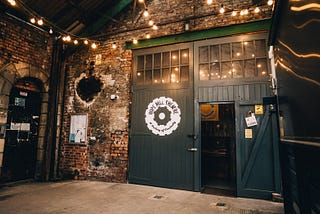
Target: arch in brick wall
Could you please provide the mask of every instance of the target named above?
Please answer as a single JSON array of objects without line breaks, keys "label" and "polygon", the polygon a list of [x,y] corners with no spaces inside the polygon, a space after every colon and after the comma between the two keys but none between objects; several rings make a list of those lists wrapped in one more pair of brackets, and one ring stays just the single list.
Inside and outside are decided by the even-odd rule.
[{"label": "arch in brick wall", "polygon": [[[27,63],[20,62],[18,63],[10,63],[0,66],[0,124],[7,124],[7,119],[9,104],[9,98],[12,87],[16,84],[18,80],[29,77],[37,79],[42,82],[42,91],[40,92],[42,95],[41,111],[39,131],[37,151],[37,160],[35,178],[40,178],[42,173],[42,167],[41,166],[45,158],[44,143],[45,134],[47,117],[49,81],[49,73],[40,67],[34,66]],[[2,164],[0,162],[0,167]]]}]

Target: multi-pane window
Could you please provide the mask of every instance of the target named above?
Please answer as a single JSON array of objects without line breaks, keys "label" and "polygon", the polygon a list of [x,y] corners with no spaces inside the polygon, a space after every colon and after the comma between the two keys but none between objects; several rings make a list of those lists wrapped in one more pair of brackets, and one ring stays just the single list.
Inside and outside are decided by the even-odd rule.
[{"label": "multi-pane window", "polygon": [[141,55],[137,56],[137,70],[136,75],[137,85],[152,85],[176,83],[187,82],[189,81],[189,49],[178,49],[180,50],[175,50],[158,53],[154,53],[145,55]]},{"label": "multi-pane window", "polygon": [[257,40],[239,42],[235,42],[219,44],[204,46],[199,47],[199,76],[200,80],[234,79],[241,78],[247,78],[269,76],[269,70],[267,66],[267,60],[266,39],[259,39]]}]

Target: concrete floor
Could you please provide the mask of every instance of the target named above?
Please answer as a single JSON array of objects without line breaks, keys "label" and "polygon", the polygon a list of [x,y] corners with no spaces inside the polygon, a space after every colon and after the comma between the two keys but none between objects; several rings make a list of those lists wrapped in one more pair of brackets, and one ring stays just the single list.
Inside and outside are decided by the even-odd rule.
[{"label": "concrete floor", "polygon": [[[0,214],[22,214],[26,213],[30,214],[77,213],[84,213],[88,214],[95,213],[110,213],[115,214],[119,213],[142,214],[160,213],[171,214],[184,213],[182,214],[201,213],[237,213],[246,214],[283,213],[283,204],[269,201],[261,200],[228,197],[205,194],[197,192],[185,191],[130,184],[126,184],[110,183],[94,181],[65,181],[61,182],[34,183],[34,182],[10,186],[4,186],[0,188]],[[217,203],[224,203],[226,206],[216,206]]]}]

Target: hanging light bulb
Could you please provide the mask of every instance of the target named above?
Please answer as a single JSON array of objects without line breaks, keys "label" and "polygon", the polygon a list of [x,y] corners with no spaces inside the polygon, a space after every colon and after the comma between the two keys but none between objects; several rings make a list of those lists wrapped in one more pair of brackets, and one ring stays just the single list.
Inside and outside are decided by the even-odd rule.
[{"label": "hanging light bulb", "polygon": [[222,4],[221,7],[219,11],[221,14],[225,12],[224,6]]},{"label": "hanging light bulb", "polygon": [[53,34],[53,31],[51,27],[49,30],[49,34]]},{"label": "hanging light bulb", "polygon": [[36,22],[35,18],[31,18],[30,21],[30,22],[34,24]]},{"label": "hanging light bulb", "polygon": [[74,43],[76,45],[78,45],[78,40],[74,40],[73,44]]},{"label": "hanging light bulb", "polygon": [[149,13],[147,9],[145,9],[144,13],[143,11],[143,16],[146,17],[150,16],[149,15]]},{"label": "hanging light bulb", "polygon": [[11,6],[16,6],[16,1],[14,0],[7,0],[8,4],[9,2]]},{"label": "hanging light bulb", "polygon": [[112,48],[115,49],[117,48],[116,42],[115,41],[112,45]]},{"label": "hanging light bulb", "polygon": [[247,15],[249,13],[248,9],[245,9],[244,11],[244,15]]},{"label": "hanging light bulb", "polygon": [[152,27],[153,30],[158,30],[158,26],[154,24]]},{"label": "hanging light bulb", "polygon": [[139,3],[144,3],[144,0],[138,0]]},{"label": "hanging light bulb", "polygon": [[207,0],[207,4],[210,5],[213,3],[213,0]]},{"label": "hanging light bulb", "polygon": [[84,40],[84,44],[87,45],[89,44],[88,40]]},{"label": "hanging light bulb", "polygon": [[37,22],[38,25],[41,26],[44,24],[43,20],[41,19],[40,18]]},{"label": "hanging light bulb", "polygon": [[137,39],[133,39],[133,44],[138,44],[138,40]]},{"label": "hanging light bulb", "polygon": [[260,12],[260,8],[258,7],[256,7],[254,11],[255,13],[259,13]]},{"label": "hanging light bulb", "polygon": [[96,49],[97,47],[96,43],[92,43],[91,46],[91,48]]},{"label": "hanging light bulb", "polygon": [[273,0],[268,0],[267,4],[270,6],[273,5]]},{"label": "hanging light bulb", "polygon": [[154,22],[153,20],[149,20],[148,24],[149,26],[153,26]]},{"label": "hanging light bulb", "polygon": [[237,11],[233,11],[231,15],[234,17],[237,15]]},{"label": "hanging light bulb", "polygon": [[149,33],[147,33],[146,36],[147,39],[150,39],[151,37]]},{"label": "hanging light bulb", "polygon": [[67,34],[66,39],[65,41],[70,42],[71,40],[71,38],[69,34],[68,36]]}]

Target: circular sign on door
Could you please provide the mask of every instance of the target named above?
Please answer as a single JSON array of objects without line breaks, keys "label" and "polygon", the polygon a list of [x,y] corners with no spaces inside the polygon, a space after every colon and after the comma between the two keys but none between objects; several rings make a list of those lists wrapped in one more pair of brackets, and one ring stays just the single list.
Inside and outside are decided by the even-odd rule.
[{"label": "circular sign on door", "polygon": [[170,98],[165,97],[161,96],[163,97],[156,98],[150,103],[149,104],[146,110],[145,115],[145,121],[149,130],[151,130],[153,134],[161,136],[170,135],[173,131],[177,129],[181,119],[180,114],[181,116],[181,112],[177,103]]}]

